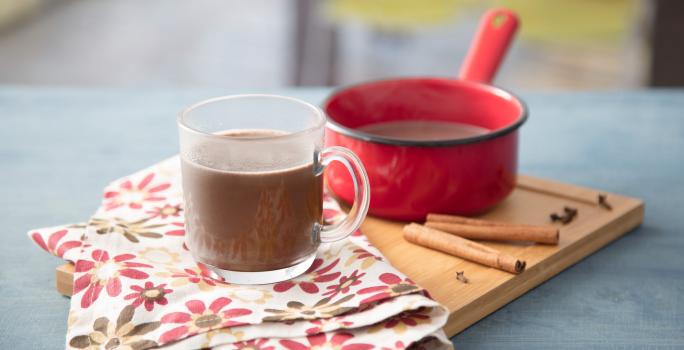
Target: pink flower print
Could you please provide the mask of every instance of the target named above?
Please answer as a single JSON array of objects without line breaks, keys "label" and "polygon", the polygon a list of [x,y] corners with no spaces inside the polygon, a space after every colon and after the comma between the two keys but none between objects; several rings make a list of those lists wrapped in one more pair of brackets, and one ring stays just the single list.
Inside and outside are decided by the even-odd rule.
[{"label": "pink flower print", "polygon": [[159,193],[171,187],[170,183],[165,183],[154,185],[150,185],[155,175],[154,173],[150,173],[135,186],[130,180],[123,181],[119,186],[118,190],[108,191],[104,193],[105,203],[105,210],[111,210],[126,205],[132,209],[141,209],[144,202],[149,202],[162,201],[166,198]]},{"label": "pink flower print", "polygon": [[285,281],[278,283],[274,286],[274,291],[283,293],[287,291],[296,285],[298,285],[302,291],[311,294],[319,293],[319,287],[315,284],[333,281],[339,277],[340,272],[327,273],[336,266],[340,259],[337,259],[325,267],[318,269],[324,263],[324,259],[316,258],[312,265],[302,277],[292,280]]},{"label": "pink flower print", "polygon": [[184,222],[175,222],[170,224],[174,226],[179,227],[166,232],[165,235],[170,236],[184,236],[185,234]]},{"label": "pink flower print", "polygon": [[162,219],[166,219],[168,217],[178,217],[182,211],[180,204],[173,206],[169,204],[166,204],[162,207],[156,207],[145,212],[152,215],[148,219],[159,217]]},{"label": "pink flower print", "polygon": [[359,290],[356,294],[373,294],[360,302],[363,304],[378,301],[395,296],[411,293],[420,289],[414,282],[407,278],[402,280],[400,277],[392,273],[384,273],[379,276],[379,280],[385,285],[364,288]]},{"label": "pink flower print", "polygon": [[72,240],[60,243],[58,246],[59,241],[68,233],[68,229],[63,229],[50,234],[46,243],[40,233],[36,232],[32,233],[31,237],[41,248],[50,253],[58,257],[62,258],[67,251],[82,245],[82,241]]},{"label": "pink flower print", "polygon": [[174,291],[165,288],[166,284],[160,284],[156,286],[151,282],[147,281],[143,286],[136,286],[134,285],[130,287],[134,292],[129,294],[124,297],[125,300],[134,299],[133,303],[131,305],[136,308],[144,303],[144,306],[147,311],[152,311],[155,303],[162,305],[167,305],[168,301],[166,295],[171,293]]},{"label": "pink flower print", "polygon": [[328,209],[329,208],[324,208],[322,213],[323,219],[325,224],[333,224],[338,222],[344,219],[345,215],[344,213],[338,210]]},{"label": "pink flower print", "polygon": [[366,274],[364,273],[358,274],[358,270],[354,270],[350,276],[344,276],[340,277],[338,284],[329,286],[326,288],[329,290],[322,294],[331,298],[335,297],[339,293],[345,294],[348,293],[351,287],[358,285],[362,283],[361,278]]},{"label": "pink flower print", "polygon": [[328,339],[329,334],[323,333],[307,336],[307,340],[308,344],[304,344],[293,340],[280,340],[281,345],[290,350],[305,350],[314,348],[319,349],[359,350],[372,349],[374,346],[370,344],[354,343],[356,344],[344,344],[354,337],[353,334],[343,332],[341,333],[335,333]]},{"label": "pink flower print", "polygon": [[187,282],[196,284],[203,290],[207,290],[220,284],[227,284],[224,279],[213,272],[205,265],[201,263],[197,263],[197,268],[194,269],[186,268],[181,271],[174,272],[170,277],[183,280]]},{"label": "pink flower print", "polygon": [[231,344],[235,350],[273,350],[276,348],[273,346],[267,346],[270,339],[252,339],[254,340],[244,341],[240,342]]},{"label": "pink flower print", "polygon": [[106,288],[107,294],[112,297],[118,296],[121,292],[121,277],[139,280],[149,278],[148,274],[138,269],[141,268],[151,268],[151,265],[130,261],[136,257],[132,254],[122,254],[110,259],[109,255],[106,251],[97,249],[91,253],[92,260],[80,260],[76,263],[75,270],[75,274],[84,273],[74,281],[73,294],[75,295],[86,289],[81,301],[81,308],[87,308],[97,300],[102,289]]},{"label": "pink flower print", "polygon": [[245,322],[237,321],[233,320],[234,318],[250,314],[252,311],[242,308],[223,310],[223,308],[231,303],[231,299],[224,297],[220,297],[213,301],[207,308],[204,302],[200,300],[191,300],[184,303],[189,312],[174,312],[164,315],[161,319],[162,324],[182,324],[162,334],[159,340],[163,344],[202,332],[220,328],[238,326],[246,324]]}]

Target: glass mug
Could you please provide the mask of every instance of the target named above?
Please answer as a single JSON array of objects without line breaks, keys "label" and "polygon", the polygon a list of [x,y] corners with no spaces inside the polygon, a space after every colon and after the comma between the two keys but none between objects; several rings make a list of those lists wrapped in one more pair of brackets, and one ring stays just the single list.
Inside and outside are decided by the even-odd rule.
[{"label": "glass mug", "polygon": [[[205,264],[229,282],[240,284],[259,284],[272,283],[293,278],[305,272],[312,264],[319,244],[341,240],[358,229],[368,210],[370,192],[366,172],[360,160],[348,149],[337,147],[322,148],[326,118],[320,109],[308,103],[293,98],[273,95],[235,95],[209,99],[195,104],[183,111],[178,117],[182,182],[185,205],[186,243],[195,260]],[[322,219],[323,185],[323,171],[333,160],[342,163],[350,172],[355,191],[355,199],[347,218],[333,225],[324,224]]]}]

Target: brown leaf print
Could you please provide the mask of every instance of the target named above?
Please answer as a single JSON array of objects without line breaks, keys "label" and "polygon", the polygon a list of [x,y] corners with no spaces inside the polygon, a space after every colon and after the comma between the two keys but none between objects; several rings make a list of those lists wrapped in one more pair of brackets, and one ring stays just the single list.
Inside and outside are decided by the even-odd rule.
[{"label": "brown leaf print", "polygon": [[151,224],[145,225],[149,218],[142,219],[137,221],[130,222],[120,218],[113,218],[113,220],[97,218],[92,218],[88,224],[95,228],[95,232],[101,235],[115,233],[122,234],[128,241],[135,243],[139,243],[139,237],[150,238],[157,239],[163,237],[163,233],[155,232],[155,230],[166,225],[164,224]]},{"label": "brown leaf print", "polygon": [[374,325],[368,328],[368,333],[376,333],[381,331],[384,329],[390,329],[397,334],[404,334],[409,328],[418,326],[424,324],[428,324],[431,322],[430,315],[431,308],[421,308],[416,310],[411,310],[400,313]]},{"label": "brown leaf print", "polygon": [[66,228],[75,228],[82,229],[87,227],[87,224],[85,223],[76,223],[66,226]]},{"label": "brown leaf print", "polygon": [[353,307],[342,307],[341,304],[353,298],[354,294],[350,294],[332,303],[330,298],[323,298],[313,305],[311,306],[306,305],[298,301],[291,301],[287,303],[287,309],[282,310],[276,309],[266,309],[263,311],[273,314],[262,319],[266,322],[273,321],[287,321],[303,319],[305,320],[334,317],[354,309]]},{"label": "brown leaf print", "polygon": [[122,349],[141,350],[159,346],[156,342],[148,339],[142,339],[142,336],[159,328],[161,322],[148,322],[135,325],[131,321],[133,317],[135,309],[130,305],[123,308],[117,319],[116,323],[111,322],[107,317],[101,317],[95,320],[93,324],[93,332],[86,335],[79,335],[74,337],[69,341],[69,345],[74,348],[91,350],[100,349]]}]

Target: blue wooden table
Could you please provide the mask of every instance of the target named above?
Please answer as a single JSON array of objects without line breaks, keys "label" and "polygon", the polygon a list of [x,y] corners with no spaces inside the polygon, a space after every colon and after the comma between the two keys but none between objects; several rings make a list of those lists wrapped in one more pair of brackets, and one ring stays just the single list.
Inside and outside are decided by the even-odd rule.
[{"label": "blue wooden table", "polygon": [[[531,110],[531,118],[522,130],[521,172],[643,198],[646,203],[646,219],[642,226],[452,338],[459,349],[482,348],[542,349],[557,348],[684,348],[684,90],[642,91],[626,92],[522,93]],[[205,90],[24,88],[0,86],[0,208],[3,229],[0,238],[0,348],[42,349],[63,347],[69,301],[54,290],[54,268],[61,262],[39,250],[24,236],[27,229],[85,220],[97,208],[103,184],[174,154],[178,149],[175,119],[179,109],[199,99],[238,91]],[[325,89],[269,91],[296,96],[317,103],[328,93]]]}]

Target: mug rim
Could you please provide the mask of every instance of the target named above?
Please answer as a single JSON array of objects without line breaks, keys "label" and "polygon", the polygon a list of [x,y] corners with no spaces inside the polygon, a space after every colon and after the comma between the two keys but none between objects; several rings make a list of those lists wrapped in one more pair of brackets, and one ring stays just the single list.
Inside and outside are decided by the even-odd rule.
[{"label": "mug rim", "polygon": [[384,137],[369,133],[345,126],[339,123],[333,117],[328,117],[326,126],[330,130],[346,136],[366,142],[398,146],[427,147],[443,147],[476,143],[497,138],[506,135],[515,131],[526,122],[529,116],[529,111],[525,102],[515,94],[509,91],[490,84],[439,77],[425,76],[418,76],[414,77],[409,77],[382,79],[371,80],[334,89],[323,102],[323,109],[327,117],[328,115],[327,108],[332,99],[344,91],[354,88],[374,83],[397,81],[413,81],[421,79],[433,79],[438,81],[468,85],[485,93],[509,98],[520,104],[521,111],[514,122],[502,128],[485,134],[456,139],[428,140],[406,140]]},{"label": "mug rim", "polygon": [[[226,95],[213,97],[198,101],[187,107],[180,112],[177,118],[177,125],[185,130],[202,136],[224,141],[248,142],[276,140],[285,140],[312,133],[324,127],[327,121],[326,115],[322,109],[306,101],[293,97],[274,94],[236,94],[232,95]],[[229,135],[220,135],[203,131],[188,125],[186,118],[191,112],[203,106],[219,102],[244,98],[269,98],[283,100],[299,104],[311,110],[315,116],[316,121],[313,126],[294,132],[278,135],[273,135],[253,137],[248,138],[242,137],[233,137]]]}]

